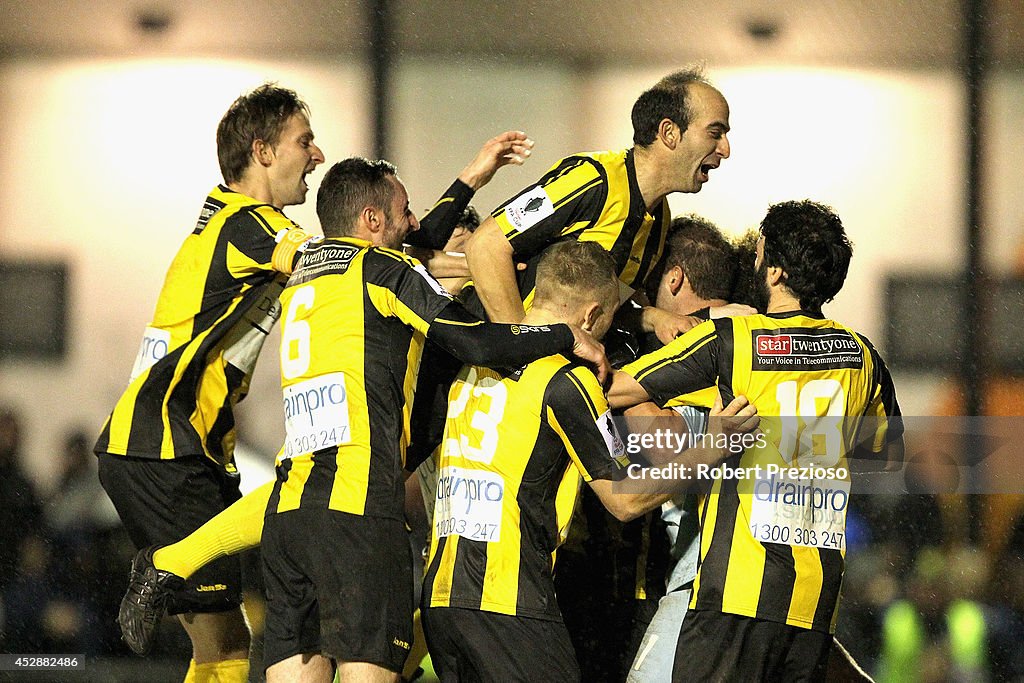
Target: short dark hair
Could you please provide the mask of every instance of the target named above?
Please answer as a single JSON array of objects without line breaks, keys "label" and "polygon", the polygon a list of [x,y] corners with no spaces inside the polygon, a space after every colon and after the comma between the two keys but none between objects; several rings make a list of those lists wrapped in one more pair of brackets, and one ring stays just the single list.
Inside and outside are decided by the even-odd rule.
[{"label": "short dark hair", "polygon": [[731,302],[754,306],[758,301],[757,269],[755,268],[756,256],[756,245],[760,235],[757,229],[749,229],[748,231],[732,240],[733,247],[736,258],[736,273],[731,293],[728,299]]},{"label": "short dark hair", "polygon": [[481,220],[480,216],[476,209],[471,205],[468,205],[457,222],[456,226],[461,227],[472,233],[479,227]]},{"label": "short dark hair", "polygon": [[706,219],[696,215],[692,214],[674,219],[667,234],[664,253],[661,260],[647,280],[647,292],[652,302],[665,272],[678,265],[689,280],[695,294],[703,299],[729,299],[733,286],[737,269],[736,255],[732,246],[716,225]]},{"label": "short dark hair", "polygon": [[263,140],[273,147],[278,144],[284,125],[290,117],[298,113],[309,115],[308,107],[295,92],[272,83],[265,83],[252,91],[237,98],[219,122],[216,135],[218,160],[224,182],[229,183],[240,181],[251,161],[252,144],[256,140]]},{"label": "short dark hair", "polygon": [[326,237],[340,237],[352,234],[357,224],[359,213],[367,206],[379,207],[390,218],[390,205],[395,187],[387,179],[397,175],[397,167],[385,160],[370,160],[360,157],[351,157],[333,165],[325,175],[318,190],[316,208],[322,231]]},{"label": "short dark hair", "polygon": [[574,302],[591,298],[613,308],[618,304],[619,292],[616,264],[611,255],[597,243],[588,241],[568,240],[549,246],[543,253],[537,265],[535,300],[562,301],[569,299]]},{"label": "short dark hair", "polygon": [[687,69],[674,72],[664,77],[651,88],[640,95],[633,106],[631,116],[634,132],[633,139],[634,145],[645,146],[652,144],[656,138],[661,121],[666,118],[676,123],[683,132],[689,127],[691,113],[687,87],[695,83],[710,84],[706,78],[701,67],[692,67]]},{"label": "short dark hair", "polygon": [[824,303],[831,301],[840,290],[845,280],[852,255],[852,247],[839,217],[830,207],[809,200],[784,202],[770,206],[760,225],[760,233],[764,238],[763,264],[769,267],[781,267],[785,274],[784,284],[799,300],[802,308],[809,311],[818,311]]}]

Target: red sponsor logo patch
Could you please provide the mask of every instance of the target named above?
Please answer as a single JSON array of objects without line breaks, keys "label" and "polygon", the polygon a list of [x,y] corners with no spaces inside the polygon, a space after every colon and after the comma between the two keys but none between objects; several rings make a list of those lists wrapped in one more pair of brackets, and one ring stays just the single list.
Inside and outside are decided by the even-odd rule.
[{"label": "red sponsor logo patch", "polygon": [[758,335],[756,339],[756,346],[758,355],[790,355],[792,352],[792,337],[788,335]]}]

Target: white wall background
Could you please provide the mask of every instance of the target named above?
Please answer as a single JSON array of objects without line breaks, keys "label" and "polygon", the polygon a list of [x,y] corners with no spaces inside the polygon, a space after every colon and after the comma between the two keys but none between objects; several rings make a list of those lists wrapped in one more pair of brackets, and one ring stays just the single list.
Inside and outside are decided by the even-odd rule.
[{"label": "white wall background", "polygon": [[[96,433],[125,385],[143,328],[148,322],[167,267],[182,240],[193,228],[206,193],[220,180],[215,147],[215,125],[235,96],[267,80],[276,80],[303,93],[313,111],[318,143],[331,158],[353,152],[368,153],[365,93],[368,86],[361,68],[344,63],[192,61],[21,60],[0,64],[0,207],[0,253],[6,258],[63,258],[71,266],[70,349],[63,364],[0,361],[0,402],[17,406],[23,415],[29,466],[44,487],[50,483],[52,455],[67,428],[81,425]],[[318,230],[311,202],[289,213],[297,220]],[[254,426],[279,423],[276,414],[272,420],[254,421]],[[261,371],[277,370],[267,361]],[[256,440],[267,441],[275,431]]]},{"label": "white wall background", "polygon": [[[311,105],[313,130],[330,163],[351,154],[370,154],[367,71],[355,63],[323,62],[53,60],[26,58],[0,64],[0,257],[64,258],[72,269],[70,351],[62,364],[0,361],[0,403],[18,406],[24,416],[30,469],[44,487],[51,482],[50,456],[69,427],[81,425],[97,432],[125,382],[169,261],[193,225],[207,190],[219,181],[213,137],[217,121],[235,95],[269,79],[298,90]],[[808,197],[836,207],[856,247],[847,287],[826,311],[884,344],[881,295],[885,274],[896,268],[954,269],[963,255],[964,181],[963,92],[955,73],[928,70],[896,71],[815,70],[773,66],[717,69],[711,64],[709,74],[731,102],[732,154],[699,195],[677,195],[670,200],[674,213],[701,212],[732,233],[756,226],[770,202]],[[525,129],[538,143],[527,167],[503,171],[473,202],[488,211],[545,171],[559,156],[576,151],[630,146],[629,110],[636,95],[676,65],[655,69],[577,69],[567,66],[417,59],[400,62],[395,82],[392,153],[417,209],[426,209],[488,137],[507,128]],[[1004,270],[1024,228],[1020,151],[1024,146],[1024,76],[1005,74],[992,79],[987,200],[988,253],[995,268]],[[271,459],[282,432],[273,337],[241,413],[243,436]],[[934,382],[915,378],[902,393],[906,413],[925,412]],[[313,201],[287,212],[302,225],[317,229]]]}]

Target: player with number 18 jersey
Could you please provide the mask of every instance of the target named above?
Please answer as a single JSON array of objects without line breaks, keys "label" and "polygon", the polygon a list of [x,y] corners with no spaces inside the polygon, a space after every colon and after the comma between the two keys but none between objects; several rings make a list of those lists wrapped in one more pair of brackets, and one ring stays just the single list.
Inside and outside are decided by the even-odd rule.
[{"label": "player with number 18 jersey", "polygon": [[[679,405],[683,395],[716,383],[725,402],[741,394],[757,407],[766,437],[765,446],[748,448],[734,465],[760,474],[755,479],[719,478],[700,502],[701,532],[700,562],[691,607],[761,618],[813,630],[834,631],[843,571],[846,515],[850,489],[848,456],[860,442],[877,452],[902,433],[901,428],[889,429],[890,416],[899,416],[892,380],[881,358],[864,337],[833,321],[805,311],[724,319],[703,323],[659,351],[643,357],[624,368],[662,406]],[[803,477],[804,472],[825,477]]]}]

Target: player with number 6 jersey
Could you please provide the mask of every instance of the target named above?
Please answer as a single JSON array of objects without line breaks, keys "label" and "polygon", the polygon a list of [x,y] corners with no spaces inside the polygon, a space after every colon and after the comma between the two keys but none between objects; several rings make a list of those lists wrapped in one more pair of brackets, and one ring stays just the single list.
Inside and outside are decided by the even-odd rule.
[{"label": "player with number 6 jersey", "polygon": [[411,553],[403,517],[403,473],[413,395],[424,344],[428,338],[466,363],[519,365],[553,353],[574,351],[594,361],[604,360],[602,351],[585,332],[569,325],[520,326],[485,323],[468,314],[417,261],[396,250],[419,224],[408,207],[408,195],[390,162],[351,158],[332,166],[318,190],[317,210],[326,239],[305,252],[281,295],[282,319],[281,365],[286,438],[277,460],[277,476],[266,511],[262,553],[267,600],[265,655],[268,681],[333,679],[336,666],[340,680],[381,680],[402,670],[412,639],[413,585]]},{"label": "player with number 6 jersey", "polygon": [[[665,408],[692,400],[691,392],[716,384],[724,399],[744,394],[759,411],[765,438],[728,463],[749,473],[753,478],[717,478],[700,501],[700,561],[690,606],[676,652],[674,680],[683,675],[698,680],[725,678],[757,680],[821,680],[836,621],[844,566],[846,513],[850,502],[850,459],[888,462],[902,457],[902,425],[892,380],[880,356],[865,337],[821,314],[821,305],[834,297],[845,278],[852,250],[838,217],[825,206],[808,202],[788,202],[771,207],[761,226],[756,266],[762,314],[702,323],[660,350],[640,358],[615,375],[609,401],[616,408],[649,398]],[[722,649],[707,646],[708,632],[724,641]]]}]

